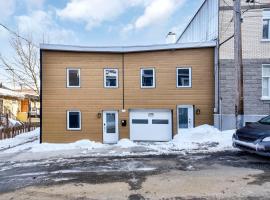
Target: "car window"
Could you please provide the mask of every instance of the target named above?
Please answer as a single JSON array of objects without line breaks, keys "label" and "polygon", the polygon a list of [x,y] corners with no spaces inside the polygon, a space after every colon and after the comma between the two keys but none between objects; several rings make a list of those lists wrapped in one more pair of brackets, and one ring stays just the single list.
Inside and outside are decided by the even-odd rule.
[{"label": "car window", "polygon": [[269,124],[270,126],[270,116],[268,116],[264,118],[259,121],[259,123],[264,124]]}]

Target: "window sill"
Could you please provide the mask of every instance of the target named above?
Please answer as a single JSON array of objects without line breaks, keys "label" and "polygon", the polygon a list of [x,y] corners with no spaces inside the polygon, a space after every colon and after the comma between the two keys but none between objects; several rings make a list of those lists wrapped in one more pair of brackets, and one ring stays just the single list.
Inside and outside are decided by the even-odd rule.
[{"label": "window sill", "polygon": [[150,87],[145,86],[141,86],[141,89],[154,89],[156,87],[154,86],[148,86]]},{"label": "window sill", "polygon": [[177,88],[192,88],[192,86],[177,86]]},{"label": "window sill", "polygon": [[270,101],[270,97],[261,97],[261,100],[264,101]]},{"label": "window sill", "polygon": [[67,86],[67,88],[81,88],[81,86]]},{"label": "window sill", "polygon": [[81,128],[67,128],[67,131],[81,131]]},{"label": "window sill", "polygon": [[261,42],[270,42],[270,39],[261,39]]}]

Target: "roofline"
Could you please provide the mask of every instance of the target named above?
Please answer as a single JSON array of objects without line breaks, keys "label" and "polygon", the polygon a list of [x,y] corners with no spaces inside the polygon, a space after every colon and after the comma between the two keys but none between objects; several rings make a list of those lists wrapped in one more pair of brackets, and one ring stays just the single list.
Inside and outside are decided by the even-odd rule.
[{"label": "roofline", "polygon": [[199,8],[192,18],[191,18],[189,22],[178,38],[176,41],[176,43],[178,43],[180,39],[187,29],[194,19],[198,14],[199,12],[207,1],[208,0],[204,0],[204,1]]},{"label": "roofline", "polygon": [[40,44],[40,49],[43,50],[60,51],[81,52],[93,52],[114,53],[124,53],[143,52],[156,51],[169,50],[184,49],[205,48],[210,47],[214,47],[216,46],[216,42],[214,39],[213,41],[201,42],[184,43],[162,44],[157,45],[137,46],[103,46],[105,47],[99,46],[94,46],[90,47],[84,46],[62,45],[58,44]]}]

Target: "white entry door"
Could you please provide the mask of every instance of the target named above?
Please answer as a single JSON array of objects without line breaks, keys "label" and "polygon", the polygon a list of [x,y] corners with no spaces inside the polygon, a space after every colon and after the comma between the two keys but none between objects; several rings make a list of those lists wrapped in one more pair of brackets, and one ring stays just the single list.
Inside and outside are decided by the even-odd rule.
[{"label": "white entry door", "polygon": [[103,111],[103,143],[117,143],[119,139],[118,124],[118,112],[116,111]]},{"label": "white entry door", "polygon": [[178,133],[182,131],[180,130],[186,130],[184,129],[193,128],[194,126],[194,118],[193,105],[180,105],[177,107],[177,111],[178,129]]}]

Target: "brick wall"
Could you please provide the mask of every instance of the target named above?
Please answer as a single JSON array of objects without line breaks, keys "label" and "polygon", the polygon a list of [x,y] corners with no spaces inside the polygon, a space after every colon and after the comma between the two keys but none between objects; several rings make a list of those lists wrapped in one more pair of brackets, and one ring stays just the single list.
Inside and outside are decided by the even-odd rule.
[{"label": "brick wall", "polygon": [[[270,112],[270,101],[261,101],[262,87],[262,64],[266,64],[270,63],[270,59],[244,59],[243,62],[244,89],[244,115],[268,115]],[[222,114],[234,114],[234,102],[235,90],[234,67],[232,59],[221,59],[220,62],[220,95],[222,98]]]}]

